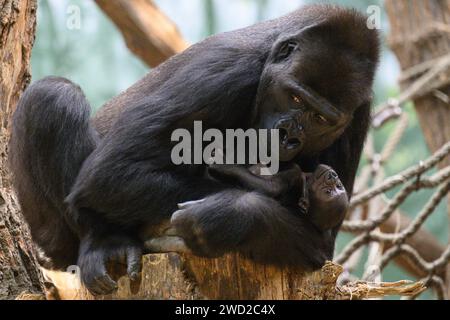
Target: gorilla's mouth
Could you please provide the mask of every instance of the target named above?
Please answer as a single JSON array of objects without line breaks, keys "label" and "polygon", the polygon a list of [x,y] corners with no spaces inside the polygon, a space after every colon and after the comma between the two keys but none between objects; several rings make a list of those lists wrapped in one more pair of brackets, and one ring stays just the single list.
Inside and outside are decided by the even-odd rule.
[{"label": "gorilla's mouth", "polygon": [[289,137],[287,130],[283,129],[279,129],[280,141],[280,143],[283,147],[284,148],[288,150],[296,149],[300,147],[302,143],[301,142],[298,138],[293,137]]}]

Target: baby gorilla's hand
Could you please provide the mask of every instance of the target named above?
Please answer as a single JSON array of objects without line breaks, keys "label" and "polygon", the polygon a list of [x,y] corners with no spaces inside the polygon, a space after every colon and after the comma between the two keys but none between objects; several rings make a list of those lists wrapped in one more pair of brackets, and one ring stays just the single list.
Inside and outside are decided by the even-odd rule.
[{"label": "baby gorilla's hand", "polygon": [[138,279],[141,268],[142,248],[141,243],[137,240],[124,234],[113,234],[102,238],[87,236],[82,239],[80,245],[80,252],[78,260],[78,265],[81,271],[81,279],[86,288],[94,295],[100,295],[109,294],[117,289],[117,284],[110,276],[107,272],[107,263],[119,263],[127,265],[127,273],[132,281]]},{"label": "baby gorilla's hand", "polygon": [[323,231],[331,229],[341,224],[347,211],[349,203],[347,193],[336,172],[331,167],[324,165],[319,165],[313,174],[310,175],[308,179],[308,184],[309,202],[310,204],[308,216],[316,227]]}]

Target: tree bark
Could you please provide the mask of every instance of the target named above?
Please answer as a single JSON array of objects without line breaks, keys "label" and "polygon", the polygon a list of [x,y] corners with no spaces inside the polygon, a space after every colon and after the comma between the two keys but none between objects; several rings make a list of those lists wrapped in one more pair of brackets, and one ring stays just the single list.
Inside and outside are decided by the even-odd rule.
[{"label": "tree bark", "polygon": [[[450,54],[450,0],[386,0],[386,9],[391,23],[391,33],[389,42],[399,61],[402,69],[404,71],[428,61]],[[447,84],[437,90],[413,101],[429,149],[433,152],[450,140],[450,106],[448,98],[450,94],[450,85]],[[408,87],[418,77],[412,77],[401,84],[403,88]],[[448,268],[446,280],[448,292],[450,296],[450,268]],[[440,75],[445,80],[450,78],[450,67]],[[450,164],[449,158],[441,164],[445,166]],[[448,199],[449,217],[450,222],[450,195]]]},{"label": "tree bark", "polygon": [[20,294],[42,292],[42,278],[34,254],[33,247],[28,229],[21,215],[16,198],[12,189],[7,160],[7,143],[9,139],[9,133],[8,129],[9,119],[21,93],[30,81],[29,63],[31,51],[34,41],[37,4],[35,0],[24,0],[20,1],[6,0],[0,0],[0,299],[14,299]]}]

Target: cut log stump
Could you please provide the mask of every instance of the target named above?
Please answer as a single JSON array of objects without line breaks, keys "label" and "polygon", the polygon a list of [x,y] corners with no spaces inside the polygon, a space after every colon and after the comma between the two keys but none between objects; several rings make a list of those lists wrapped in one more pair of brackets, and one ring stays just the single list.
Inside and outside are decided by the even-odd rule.
[{"label": "cut log stump", "polygon": [[406,281],[391,283],[376,283],[358,282],[337,286],[336,282],[343,269],[339,265],[329,262],[319,271],[311,273],[303,273],[290,269],[278,269],[274,267],[256,264],[235,254],[231,254],[217,259],[200,258],[172,253],[167,254],[154,254],[146,255],[143,260],[143,270],[141,278],[133,283],[126,276],[120,277],[124,272],[124,268],[116,266],[109,271],[119,279],[119,290],[113,295],[94,297],[81,287],[78,277],[67,273],[45,271],[46,276],[53,281],[61,299],[172,299],[191,300],[214,299],[249,300],[263,300],[267,299],[282,300],[340,300],[374,298],[378,298],[389,295],[413,296],[425,290],[423,283],[413,283]]}]

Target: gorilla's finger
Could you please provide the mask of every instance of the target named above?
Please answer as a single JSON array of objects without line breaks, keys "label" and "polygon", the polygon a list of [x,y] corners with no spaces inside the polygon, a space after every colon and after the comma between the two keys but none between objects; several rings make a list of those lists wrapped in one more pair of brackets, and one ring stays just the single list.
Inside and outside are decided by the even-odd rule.
[{"label": "gorilla's finger", "polygon": [[111,293],[117,285],[115,283],[112,279],[108,280],[107,277],[110,277],[106,274],[100,274],[84,281],[85,287],[94,295],[103,295]]},{"label": "gorilla's finger", "polygon": [[201,203],[205,201],[205,199],[199,199],[201,200],[188,201],[183,203],[179,203],[178,206],[179,209],[185,209],[193,205],[195,205]]},{"label": "gorilla's finger", "polygon": [[115,291],[118,287],[117,283],[106,273],[96,278],[96,282],[101,290],[101,294],[109,294]]},{"label": "gorilla's finger", "polygon": [[170,222],[173,226],[172,228],[175,228],[176,231],[176,229],[175,225],[180,219],[186,211],[187,210],[181,209],[174,212],[171,217]]},{"label": "gorilla's finger", "polygon": [[179,232],[178,231],[175,227],[171,227],[166,230],[165,230],[163,234],[166,236],[179,236]]},{"label": "gorilla's finger", "polygon": [[127,249],[127,272],[129,276],[132,281],[136,280],[138,278],[141,271],[142,255],[142,249],[139,247],[131,247]]},{"label": "gorilla's finger", "polygon": [[83,282],[86,288],[94,295],[102,295],[111,293],[117,286],[116,282],[111,279],[107,273],[105,266],[107,259],[103,254],[90,254],[84,259],[80,262],[81,273]]},{"label": "gorilla's finger", "polygon": [[190,249],[187,246],[185,242],[182,238],[178,237],[174,237],[166,236],[168,237],[163,237],[151,239],[145,242],[145,248],[151,252],[156,253],[165,253],[169,252],[186,253],[191,253]]}]

